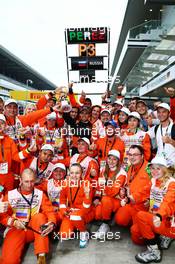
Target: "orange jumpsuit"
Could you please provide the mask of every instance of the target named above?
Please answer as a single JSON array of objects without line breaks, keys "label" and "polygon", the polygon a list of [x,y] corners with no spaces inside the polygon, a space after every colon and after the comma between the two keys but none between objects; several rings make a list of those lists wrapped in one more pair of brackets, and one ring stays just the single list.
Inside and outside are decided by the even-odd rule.
[{"label": "orange jumpsuit", "polygon": [[[60,211],[62,215],[63,218],[60,229],[60,235],[62,239],[65,239],[70,238],[74,230],[77,229],[81,232],[86,231],[86,224],[94,219],[94,212],[90,209],[92,209],[92,203],[93,193],[91,189],[90,192],[90,197],[91,198],[87,199],[84,193],[84,184],[86,184],[86,182],[79,183],[77,186],[71,186],[71,182],[67,181],[66,183],[65,181],[65,185],[62,189],[60,195]],[[66,212],[70,214],[66,216]]]},{"label": "orange jumpsuit", "polygon": [[[82,106],[76,101],[75,97],[75,94],[73,93],[68,93],[68,96],[72,107],[76,107],[80,108]],[[81,96],[80,99],[80,103],[83,104],[85,103],[85,97]]]},{"label": "orange jumpsuit", "polygon": [[[95,143],[97,146],[96,150],[94,151],[93,156],[99,155],[98,156],[98,160],[100,164],[102,162],[100,161],[105,161],[108,155],[109,150],[114,149],[119,151],[120,153],[120,160],[122,163],[123,159],[124,151],[125,149],[124,142],[118,137],[117,136],[111,139],[110,138],[106,136],[106,137],[98,139]],[[100,166],[101,168],[101,165]]]},{"label": "orange jumpsuit", "polygon": [[144,156],[145,160],[149,161],[151,157],[151,145],[150,136],[145,132],[141,130],[138,130],[135,134],[128,131],[128,130],[124,132],[124,133],[121,137],[121,138],[124,142],[125,146],[125,150],[124,159],[125,164],[128,164],[128,152],[131,145],[141,145],[143,147],[144,151]]},{"label": "orange jumpsuit", "polygon": [[[161,183],[160,180],[156,180],[156,186],[154,195],[154,199],[151,199],[152,195],[150,195],[150,205],[149,212],[146,212],[142,211],[138,212],[136,219],[136,223],[132,226],[131,231],[131,237],[133,241],[137,244],[144,244],[144,239],[150,240],[155,238],[155,234],[159,234],[175,239],[175,223],[174,219],[175,215],[175,180],[170,178],[170,181],[166,184],[164,188],[159,188]],[[157,214],[161,216],[162,220],[160,227],[155,227],[153,224],[153,215],[154,215]]]},{"label": "orange jumpsuit", "polygon": [[[116,175],[115,176],[113,171],[109,171],[107,182],[104,188],[101,201],[99,205],[97,205],[95,212],[95,216],[96,220],[110,220],[112,212],[116,212],[120,207],[120,199],[119,192],[122,186],[123,187],[125,185],[126,181],[127,174],[126,173],[123,169],[120,169]],[[114,180],[113,178],[114,176]]]},{"label": "orange jumpsuit", "polygon": [[148,210],[148,206],[144,203],[148,200],[150,195],[151,181],[148,174],[146,170],[147,165],[147,161],[143,161],[143,162],[139,164],[136,166],[130,166],[127,177],[127,185],[126,185],[129,190],[130,195],[132,195],[134,199],[134,203],[131,202],[123,207],[120,207],[115,216],[115,220],[117,224],[124,226],[128,226],[130,223],[135,222],[135,217],[137,213],[137,212],[142,210],[146,211]]},{"label": "orange jumpsuit", "polygon": [[29,201],[33,200],[32,205],[26,209],[27,203],[17,189],[13,189],[15,190],[8,192],[3,201],[8,201],[9,205],[8,212],[1,214],[1,223],[6,226],[7,226],[8,230],[6,234],[2,249],[2,255],[0,263],[5,264],[21,264],[21,258],[25,244],[34,241],[34,250],[36,255],[42,253],[49,253],[49,241],[48,236],[44,237],[37,233],[36,233],[29,229],[25,230],[17,229],[13,226],[14,219],[19,219],[28,223],[28,227],[29,226],[40,233],[40,226],[48,222],[52,222],[56,224],[56,220],[54,212],[51,203],[44,193],[40,190],[34,189],[34,195],[32,200],[32,193],[26,192],[22,193],[26,198]]},{"label": "orange jumpsuit", "polygon": [[40,184],[35,187],[43,191],[48,194],[49,199],[52,203],[52,205],[54,208],[54,209],[56,216],[57,220],[57,224],[61,222],[62,220],[62,218],[59,207],[60,203],[60,194],[61,190],[64,185],[64,180],[56,180],[52,178],[48,180],[45,180]]},{"label": "orange jumpsuit", "polygon": [[[67,167],[74,163],[78,163],[82,166],[83,170],[83,179],[86,180],[92,181],[93,180],[97,181],[99,173],[99,169],[98,162],[96,160],[89,156],[85,153],[86,154],[75,154],[71,157],[70,157],[65,158],[67,159],[61,160],[59,162],[64,164]],[[95,177],[91,176],[91,169],[95,169],[96,171],[96,175]]]},{"label": "orange jumpsuit", "polygon": [[0,185],[4,186],[6,190],[10,190],[14,188],[14,179],[12,167],[12,161],[15,161],[20,162],[24,159],[30,157],[29,151],[28,153],[27,150],[24,150],[20,152],[19,153],[17,147],[13,140],[7,135],[4,135],[4,138],[0,140],[0,164],[1,168],[5,166],[6,163],[7,169],[8,170],[4,171],[0,169]]}]

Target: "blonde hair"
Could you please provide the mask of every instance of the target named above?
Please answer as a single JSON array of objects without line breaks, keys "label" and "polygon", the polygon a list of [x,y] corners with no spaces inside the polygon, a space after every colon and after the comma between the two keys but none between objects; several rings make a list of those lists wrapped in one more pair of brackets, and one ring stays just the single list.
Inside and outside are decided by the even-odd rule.
[{"label": "blonde hair", "polygon": [[162,168],[163,173],[163,177],[162,175],[163,180],[160,187],[163,188],[164,187],[166,183],[170,178],[171,177],[173,176],[172,170],[171,169],[164,166]]},{"label": "blonde hair", "polygon": [[36,104],[34,103],[28,103],[25,108],[24,113],[25,115],[26,113],[28,108],[30,107],[34,107],[36,111],[37,107],[36,109]]}]

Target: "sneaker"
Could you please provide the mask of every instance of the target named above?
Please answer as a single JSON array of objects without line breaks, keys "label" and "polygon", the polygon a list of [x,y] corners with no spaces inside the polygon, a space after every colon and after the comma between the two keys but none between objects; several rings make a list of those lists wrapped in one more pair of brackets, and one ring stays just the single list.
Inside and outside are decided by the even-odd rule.
[{"label": "sneaker", "polygon": [[80,232],[80,241],[79,246],[80,248],[84,248],[87,247],[89,239],[89,234],[86,230],[86,232]]},{"label": "sneaker", "polygon": [[37,264],[46,264],[46,256],[44,255],[41,256],[40,254],[37,259]]},{"label": "sneaker", "polygon": [[105,235],[110,231],[110,228],[108,224],[104,223],[99,227],[98,231],[94,234],[94,237],[97,239],[104,239]]},{"label": "sneaker", "polygon": [[173,239],[162,235],[159,237],[160,241],[159,248],[161,249],[165,249],[165,250],[169,248],[173,240]]},{"label": "sneaker", "polygon": [[143,263],[147,263],[154,262],[156,263],[161,262],[162,257],[161,252],[158,248],[158,246],[156,245],[149,245],[148,247],[147,245],[147,250],[143,252],[136,255],[135,258],[138,262]]}]

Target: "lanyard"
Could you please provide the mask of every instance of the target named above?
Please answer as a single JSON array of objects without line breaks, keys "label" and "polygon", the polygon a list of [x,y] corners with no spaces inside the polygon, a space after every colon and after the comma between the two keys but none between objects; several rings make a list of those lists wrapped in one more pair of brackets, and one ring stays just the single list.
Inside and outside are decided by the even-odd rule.
[{"label": "lanyard", "polygon": [[7,124],[11,127],[12,127],[14,133],[16,136],[16,128],[17,130],[16,126],[16,119],[14,117],[14,123],[15,125],[12,125],[11,123],[5,115],[7,122]]},{"label": "lanyard", "polygon": [[55,133],[55,129],[53,132],[52,137],[50,132],[51,131],[47,130],[46,135],[47,138],[47,134],[48,135],[50,139],[50,143],[52,143]]},{"label": "lanyard", "polygon": [[29,222],[31,218],[31,211],[32,207],[31,209],[34,197],[34,191],[33,189],[31,200],[29,201],[20,191],[20,193],[23,198],[28,204],[30,206],[29,210],[30,210],[29,218]]},{"label": "lanyard", "polygon": [[86,159],[85,158],[88,156],[86,154],[84,158],[84,156],[82,157],[80,157],[80,154],[77,160],[77,163],[81,164],[82,161]]},{"label": "lanyard", "polygon": [[133,167],[132,165],[130,176],[129,183],[133,182],[132,181],[138,173],[142,166],[143,166],[144,160],[143,160],[140,167],[138,169],[136,173],[134,175],[133,172]]},{"label": "lanyard", "polygon": [[37,177],[38,177],[44,173],[48,167],[49,164],[47,164],[46,168],[43,170],[41,171],[40,172],[38,167],[39,163],[38,165],[39,161],[37,157],[36,171]]},{"label": "lanyard", "polygon": [[34,191],[33,189],[31,200],[30,201],[21,193],[20,193],[23,198],[28,204],[30,207],[31,208],[33,201],[34,195]]},{"label": "lanyard", "polygon": [[[167,133],[169,128],[170,122],[167,127],[165,133],[165,137]],[[160,126],[161,132],[161,136],[163,136],[163,130],[162,125]],[[164,141],[163,144],[163,150],[165,146],[165,145]]]},{"label": "lanyard", "polygon": [[[107,138],[105,143],[104,156],[105,158],[106,156],[106,151],[108,140],[108,138]],[[114,138],[112,145],[110,149],[113,149],[113,147],[116,141],[116,138]]]},{"label": "lanyard", "polygon": [[4,144],[1,144],[1,149],[2,159],[3,163],[5,161],[4,152]]},{"label": "lanyard", "polygon": [[81,187],[78,187],[74,196],[73,198],[72,195],[72,189],[70,186],[70,193],[71,203],[71,207],[72,207],[74,202],[75,202],[78,192],[80,188]]}]

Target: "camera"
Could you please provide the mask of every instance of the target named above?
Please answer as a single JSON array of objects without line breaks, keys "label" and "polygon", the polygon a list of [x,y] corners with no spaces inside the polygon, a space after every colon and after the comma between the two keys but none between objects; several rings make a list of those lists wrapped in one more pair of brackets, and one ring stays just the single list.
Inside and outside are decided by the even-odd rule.
[{"label": "camera", "polygon": [[40,229],[42,233],[46,228],[47,230],[48,225],[46,224],[44,224],[40,226]]}]

